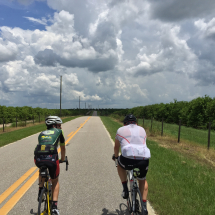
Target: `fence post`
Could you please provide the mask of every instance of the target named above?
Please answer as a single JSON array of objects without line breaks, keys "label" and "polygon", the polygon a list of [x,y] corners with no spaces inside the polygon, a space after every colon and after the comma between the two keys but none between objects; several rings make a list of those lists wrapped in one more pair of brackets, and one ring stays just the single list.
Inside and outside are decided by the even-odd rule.
[{"label": "fence post", "polygon": [[4,131],[4,117],[3,119],[3,133]]},{"label": "fence post", "polygon": [[209,122],[208,135],[208,151],[210,147],[210,136],[211,126],[211,122]]},{"label": "fence post", "polygon": [[153,117],[151,117],[151,131],[152,133],[152,129]]},{"label": "fence post", "polygon": [[178,138],[178,144],[180,141],[180,137],[181,125],[181,118],[179,121],[179,125]]},{"label": "fence post", "polygon": [[17,115],[16,117],[16,128],[17,126]]},{"label": "fence post", "polygon": [[163,117],[162,120],[162,125],[161,136],[163,136]]},{"label": "fence post", "polygon": [[143,128],[144,126],[144,115],[143,117]]}]

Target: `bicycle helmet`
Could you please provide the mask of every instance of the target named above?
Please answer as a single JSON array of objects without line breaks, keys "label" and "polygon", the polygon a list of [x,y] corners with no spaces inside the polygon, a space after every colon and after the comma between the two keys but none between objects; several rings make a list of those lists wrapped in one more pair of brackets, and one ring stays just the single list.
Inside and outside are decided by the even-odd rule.
[{"label": "bicycle helmet", "polygon": [[135,116],[133,114],[130,114],[126,115],[123,121],[124,123],[124,125],[132,124],[136,124],[137,120]]},{"label": "bicycle helmet", "polygon": [[60,117],[56,116],[48,116],[45,120],[46,125],[63,124],[62,123],[62,121]]}]

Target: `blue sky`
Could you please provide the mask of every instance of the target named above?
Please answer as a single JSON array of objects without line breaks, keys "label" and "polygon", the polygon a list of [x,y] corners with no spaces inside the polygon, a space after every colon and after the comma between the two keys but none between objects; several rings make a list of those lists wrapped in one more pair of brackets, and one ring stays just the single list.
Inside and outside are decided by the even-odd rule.
[{"label": "blue sky", "polygon": [[25,30],[29,29],[30,30],[38,29],[41,30],[45,30],[45,26],[41,24],[29,21],[29,20],[24,17],[33,17],[36,19],[40,19],[43,17],[47,18],[52,17],[55,10],[54,10],[49,7],[48,7],[47,3],[43,1],[41,2],[36,1],[28,5],[24,5],[17,2],[9,2],[5,4],[5,2],[3,5],[3,1],[0,1],[0,26],[7,26],[12,28],[17,27],[21,28]]},{"label": "blue sky", "polygon": [[112,108],[127,108],[158,103],[168,103],[176,99],[180,101],[189,101],[195,98],[207,95],[215,97],[215,1],[209,0],[202,1],[190,0],[165,0],[161,1],[153,0],[71,0],[0,0],[0,105],[13,106],[25,106],[55,108],[59,106],[60,75],[63,81],[62,102],[62,108],[76,108],[80,97],[84,108],[86,103],[95,107]]}]

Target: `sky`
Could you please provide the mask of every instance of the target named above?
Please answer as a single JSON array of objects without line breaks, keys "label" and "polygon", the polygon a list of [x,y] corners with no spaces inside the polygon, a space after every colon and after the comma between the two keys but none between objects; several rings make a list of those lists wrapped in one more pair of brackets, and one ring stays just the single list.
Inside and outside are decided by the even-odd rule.
[{"label": "sky", "polygon": [[129,108],[153,104],[177,101],[187,101],[207,95],[215,98],[215,0],[162,0],[71,0],[0,0],[0,105],[11,106],[26,106],[46,108],[60,108],[60,76],[62,76],[62,109],[79,108],[79,96],[81,101],[81,109],[90,106],[94,108]]}]

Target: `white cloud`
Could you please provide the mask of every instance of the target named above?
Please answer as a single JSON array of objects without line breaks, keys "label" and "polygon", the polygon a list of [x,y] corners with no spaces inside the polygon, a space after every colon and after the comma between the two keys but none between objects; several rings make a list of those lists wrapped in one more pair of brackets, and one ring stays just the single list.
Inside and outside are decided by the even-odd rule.
[{"label": "white cloud", "polygon": [[45,25],[47,25],[47,21],[44,17],[42,20],[31,17],[23,17],[27,19],[28,19],[28,20],[38,24]]},{"label": "white cloud", "polygon": [[18,49],[16,44],[12,42],[5,42],[1,37],[0,39],[0,62],[8,61],[13,60],[15,59],[17,54],[18,54]]},{"label": "white cloud", "polygon": [[205,19],[200,19],[194,22],[195,26],[200,30],[205,37],[208,37],[215,38],[215,18],[213,18],[208,22],[206,22]]},{"label": "white cloud", "polygon": [[[1,32],[0,41],[0,95],[7,105],[22,105],[37,106],[42,103],[52,107],[59,104],[59,96],[60,76],[63,75],[63,98],[64,104],[71,108],[80,97],[83,102],[93,102],[95,106],[106,107],[131,107],[155,103],[172,101],[175,97],[179,100],[189,100],[198,95],[208,94],[214,96],[211,85],[215,80],[213,73],[215,66],[213,45],[214,31],[215,22],[214,18],[206,19],[201,18],[172,23],[159,20],[158,15],[155,19],[151,16],[154,2],[138,0],[118,1],[108,1],[98,0],[92,1],[58,0],[54,1],[48,0],[47,2],[50,7],[59,11],[54,13],[52,18],[46,19],[36,19],[29,15],[26,19],[39,24],[45,25],[45,30],[24,30],[20,28],[0,27]],[[23,0],[22,3],[27,5],[31,2]],[[199,87],[199,80],[203,82]]]}]

